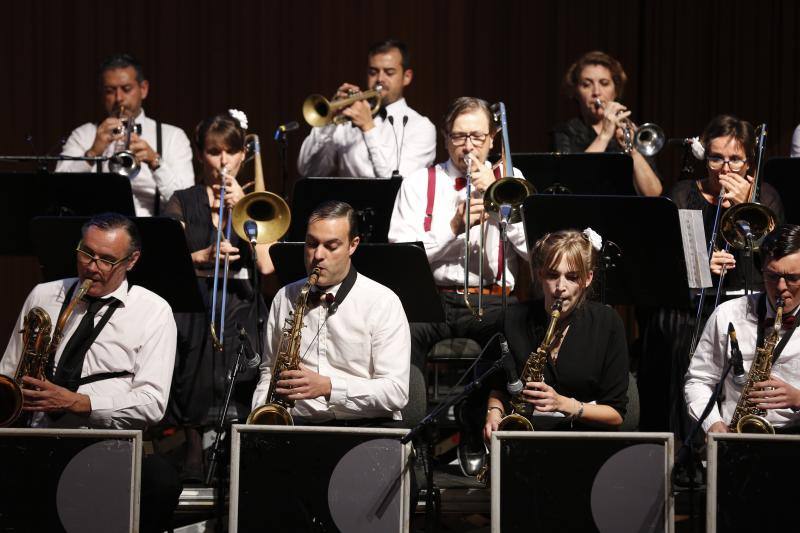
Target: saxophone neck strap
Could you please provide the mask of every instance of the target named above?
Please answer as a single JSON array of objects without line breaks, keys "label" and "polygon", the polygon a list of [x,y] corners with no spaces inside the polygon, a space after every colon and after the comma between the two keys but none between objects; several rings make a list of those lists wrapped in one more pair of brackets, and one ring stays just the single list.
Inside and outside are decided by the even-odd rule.
[{"label": "saxophone neck strap", "polygon": [[[756,347],[762,346],[766,333],[766,329],[764,325],[767,311],[767,297],[766,293],[762,293],[757,304],[757,315],[758,319],[757,326],[757,338]],[[774,365],[781,353],[792,336],[796,328],[794,327],[789,328],[776,346],[773,353],[772,360],[772,364]]]},{"label": "saxophone neck strap", "polygon": [[355,283],[357,276],[357,272],[354,266],[351,264],[348,273],[336,293],[334,302],[328,306],[328,316],[335,314],[339,307],[344,301],[346,297],[352,289]]}]

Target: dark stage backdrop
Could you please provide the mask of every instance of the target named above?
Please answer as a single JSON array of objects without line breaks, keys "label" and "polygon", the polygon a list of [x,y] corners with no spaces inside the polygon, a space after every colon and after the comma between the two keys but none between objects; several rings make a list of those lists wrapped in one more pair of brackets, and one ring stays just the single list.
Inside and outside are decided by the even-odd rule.
[{"label": "dark stage backdrop", "polygon": [[[252,131],[260,133],[269,189],[282,193],[277,147],[270,139],[278,123],[302,119],[299,108],[308,93],[332,94],[342,81],[364,84],[366,48],[370,43],[391,36],[405,40],[411,49],[415,80],[406,95],[411,105],[439,126],[447,103],[459,95],[473,95],[507,103],[512,151],[549,151],[551,126],[575,114],[574,104],[563,95],[560,81],[568,65],[587,50],[602,49],[621,59],[630,79],[623,101],[632,109],[635,122],[656,122],[672,137],[694,136],[717,113],[732,112],[755,123],[766,121],[770,127],[768,155],[788,155],[792,130],[800,120],[800,2],[736,0],[502,1],[481,3],[474,0],[242,1],[225,2],[142,0],[135,2],[29,0],[4,4],[0,37],[2,122],[0,150],[4,155],[58,152],[58,143],[77,125],[100,117],[96,67],[105,56],[120,51],[131,52],[143,61],[152,88],[145,105],[148,115],[191,131],[201,118],[232,106],[247,112]],[[0,335],[29,288],[12,281],[0,321]],[[659,167],[668,185],[676,178],[680,154],[669,148],[659,158]],[[308,130],[306,124],[290,138],[290,189],[299,145]],[[5,281],[21,276],[19,268],[4,261],[0,273]]]}]

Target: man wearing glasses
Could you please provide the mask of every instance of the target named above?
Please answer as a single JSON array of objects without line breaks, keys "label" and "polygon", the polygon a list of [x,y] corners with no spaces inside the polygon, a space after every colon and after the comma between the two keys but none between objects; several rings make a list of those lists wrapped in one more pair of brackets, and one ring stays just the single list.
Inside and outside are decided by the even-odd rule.
[{"label": "man wearing glasses", "polygon": [[[761,248],[765,263],[762,272],[765,292],[742,297],[721,304],[710,317],[698,345],[686,376],[685,397],[691,416],[696,419],[700,417],[719,379],[731,351],[728,331],[729,323],[734,326],[744,364],[744,370],[748,373],[757,346],[762,347],[765,332],[774,322],[777,297],[784,300],[782,328],[773,356],[774,362],[769,380],[756,383],[751,397],[757,407],[766,410],[766,418],[776,429],[778,433],[800,433],[800,337],[794,334],[796,316],[800,303],[800,226],[788,224],[777,228],[764,239]],[[726,377],[724,387],[727,392],[720,405],[721,411],[716,405],[703,423],[705,432],[728,432],[728,426],[742,391],[742,385],[735,385],[732,373]]]},{"label": "man wearing glasses", "polygon": [[[23,388],[23,410],[31,414],[32,427],[71,428],[143,429],[160,421],[164,414],[169,394],[176,349],[176,327],[170,305],[158,295],[142,287],[129,285],[126,276],[139,259],[141,246],[138,230],[130,219],[110,212],[93,218],[82,227],[82,238],[76,249],[78,277],[40,284],[28,296],[0,364],[0,374],[14,376],[22,352],[24,319],[32,307],[40,307],[48,313],[54,326],[83,280],[93,281],[84,299],[77,303],[63,330],[63,340],[57,349],[46,381],[25,377],[22,381],[31,388]],[[168,525],[180,492],[180,483],[174,469],[158,456],[147,456],[142,464],[142,531],[163,531]]]},{"label": "man wearing glasses", "polygon": [[[411,323],[412,349],[412,363],[424,369],[428,351],[439,340],[456,337],[472,338],[484,346],[496,331],[496,324],[501,312],[502,292],[510,293],[514,286],[517,269],[517,256],[527,259],[527,249],[521,222],[508,226],[506,288],[501,287],[501,269],[503,261],[497,216],[484,213],[483,196],[485,191],[498,177],[487,161],[498,128],[486,101],[472,97],[461,97],[452,102],[446,115],[443,133],[449,156],[449,161],[412,173],[402,184],[395,202],[389,233],[389,242],[408,242],[421,241],[424,245],[445,311],[446,323]],[[483,320],[477,320],[465,302],[464,289],[465,276],[464,263],[466,220],[466,193],[467,155],[471,166],[472,195],[469,216],[470,271],[468,275],[469,299],[472,308],[477,307],[477,293],[482,290],[477,268],[483,262]],[[481,438],[483,414],[482,410],[475,420],[475,427],[465,428],[462,436],[473,441],[460,449],[463,469],[468,476],[477,473],[483,459],[483,446]],[[485,237],[483,253],[479,254],[480,220],[485,220]],[[485,409],[485,397],[475,403]]]}]

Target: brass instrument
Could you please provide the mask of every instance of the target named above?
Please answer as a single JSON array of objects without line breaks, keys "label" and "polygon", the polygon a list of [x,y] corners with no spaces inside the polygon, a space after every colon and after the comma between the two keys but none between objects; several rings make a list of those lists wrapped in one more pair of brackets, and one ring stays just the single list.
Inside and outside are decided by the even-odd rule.
[{"label": "brass instrument", "polygon": [[229,254],[225,253],[224,262],[219,329],[217,331],[216,320],[218,291],[219,285],[222,235],[224,230],[226,241],[230,242],[232,223],[231,209],[225,209],[225,197],[227,188],[225,182],[225,178],[230,176],[227,165],[223,165],[220,169],[220,196],[219,200],[214,267],[214,274],[210,331],[213,349],[219,352],[224,352],[224,341],[227,295],[227,288],[230,259]]},{"label": "brass instrument", "polygon": [[254,221],[257,227],[256,242],[262,244],[275,242],[285,235],[289,228],[291,220],[291,214],[288,204],[278,195],[266,190],[261,157],[259,137],[255,134],[249,134],[245,139],[253,154],[254,166],[254,191],[244,196],[234,207],[232,212],[233,228],[237,235],[247,241],[251,241],[244,228],[244,224],[248,219]]},{"label": "brass instrument", "polygon": [[123,105],[119,112],[119,117],[122,122],[122,127],[114,129],[113,133],[117,135],[122,134],[123,138],[122,142],[117,143],[119,149],[113,154],[109,160],[109,170],[114,173],[133,179],[137,176],[141,169],[141,165],[133,153],[130,148],[131,137],[133,133],[141,134],[141,126],[135,123],[134,117],[124,117],[125,110]]},{"label": "brass instrument", "polygon": [[[654,123],[646,123],[641,126],[633,133],[634,123],[627,118],[620,122],[623,130],[623,148],[624,152],[630,154],[634,149],[644,156],[649,157],[658,153],[664,146],[666,142],[666,137],[662,128]],[[599,98],[595,98],[594,103],[600,109],[604,108],[604,104]]]},{"label": "brass instrument", "polygon": [[312,127],[321,127],[332,123],[338,125],[344,124],[351,119],[338,113],[359,100],[367,100],[371,102],[371,111],[373,116],[378,112],[382,104],[382,96],[383,86],[379,83],[372,89],[354,93],[346,98],[330,101],[320,94],[313,94],[306,98],[303,104],[302,110],[305,121]]},{"label": "brass instrument", "polygon": [[275,391],[280,374],[286,370],[298,370],[300,365],[300,354],[301,332],[303,325],[303,318],[307,309],[307,301],[310,290],[316,285],[320,274],[320,269],[315,267],[297,296],[293,313],[286,319],[275,361],[272,367],[270,383],[265,404],[253,410],[246,420],[246,424],[273,425],[294,425],[290,410],[294,406],[295,401],[277,395]]},{"label": "brass instrument", "polygon": [[[521,205],[528,196],[536,193],[535,187],[525,179],[515,177],[512,161],[508,131],[506,111],[503,101],[491,106],[494,121],[498,124],[502,139],[500,164],[502,177],[494,181],[483,194],[484,210],[497,215],[500,220],[501,238],[504,242],[505,229],[508,223],[516,223],[521,221]],[[466,179],[466,215],[464,273],[464,300],[467,307],[479,321],[483,315],[482,303],[483,283],[483,255],[485,235],[483,220],[481,220],[480,227],[479,255],[480,259],[478,267],[479,286],[476,309],[471,304],[468,297],[470,264],[470,249],[469,242],[470,224],[469,217],[472,192],[471,180],[472,172],[472,160],[469,154],[464,158],[467,168]],[[502,273],[502,285],[505,290],[505,265],[498,265]],[[503,298],[505,303],[505,292]]]},{"label": "brass instrument", "polygon": [[[532,382],[544,382],[543,374],[547,359],[552,350],[555,339],[555,329],[561,314],[562,306],[562,301],[558,299],[553,302],[551,309],[550,321],[544,337],[537,349],[530,354],[521,373],[520,378],[523,383]],[[534,431],[533,425],[529,418],[532,413],[532,407],[524,401],[521,394],[509,400],[513,411],[498,423],[498,431]]]},{"label": "brass instrument", "polygon": [[734,205],[725,211],[720,220],[720,232],[727,243],[734,249],[754,251],[758,250],[762,241],[776,226],[776,217],[772,210],[759,202],[760,192],[760,177],[765,147],[767,132],[767,124],[761,124],[757,130],[758,141],[754,177],[749,197],[747,202]]},{"label": "brass instrument", "polygon": [[83,298],[92,284],[92,280],[86,278],[79,288],[75,296],[58,319],[55,330],[51,337],[52,322],[50,317],[45,310],[38,306],[30,309],[24,318],[24,325],[21,331],[23,342],[23,347],[14,377],[0,375],[0,427],[6,427],[12,425],[20,416],[23,405],[22,389],[30,387],[23,383],[23,377],[30,376],[40,380],[45,380],[48,366],[53,359],[63,337],[63,329],[77,302]]},{"label": "brass instrument", "polygon": [[757,407],[748,397],[755,387],[755,383],[769,380],[772,366],[773,353],[779,339],[779,333],[781,328],[784,303],[779,297],[776,301],[776,314],[773,327],[765,336],[762,347],[756,347],[756,352],[740,397],[729,425],[729,431],[740,433],[751,433],[774,434],[775,430],[771,423],[766,420],[766,410]]}]

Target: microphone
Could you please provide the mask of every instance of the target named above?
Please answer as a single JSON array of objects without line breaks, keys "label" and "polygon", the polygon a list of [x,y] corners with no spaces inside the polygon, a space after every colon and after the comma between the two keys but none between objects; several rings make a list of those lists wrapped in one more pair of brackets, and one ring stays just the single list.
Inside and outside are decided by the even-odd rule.
[{"label": "microphone", "polygon": [[520,394],[524,388],[524,386],[517,373],[515,361],[511,355],[510,352],[507,340],[502,334],[500,334],[501,358],[507,381],[506,389],[511,396],[516,396]]},{"label": "microphone", "polygon": [[752,239],[753,237],[752,231],[750,225],[747,221],[742,219],[738,219],[735,223],[737,231],[747,239]]},{"label": "microphone", "polygon": [[299,125],[297,121],[292,121],[285,124],[279,125],[275,132],[274,137],[276,141],[280,139],[280,137],[284,135],[289,132],[299,129]]},{"label": "microphone", "polygon": [[405,127],[408,121],[408,116],[404,114],[402,121],[402,130],[400,142],[398,148],[398,141],[394,127],[394,116],[388,116],[387,119],[392,126],[392,130],[395,137],[397,156],[397,162],[395,170],[392,173],[392,177],[400,177],[399,167],[400,165],[404,141]]},{"label": "microphone", "polygon": [[257,244],[258,227],[256,223],[252,219],[247,219],[244,223],[244,230],[248,237],[250,244],[254,246]]},{"label": "microphone", "polygon": [[237,322],[236,324],[236,328],[239,332],[239,339],[242,343],[245,349],[246,359],[244,363],[245,367],[250,368],[257,368],[261,363],[261,357],[253,348],[251,344],[245,328]]},{"label": "microphone", "polygon": [[731,347],[731,360],[733,372],[733,379],[734,383],[740,386],[744,385],[747,380],[743,365],[743,358],[739,347],[735,330],[732,322],[729,322],[728,331]]}]

